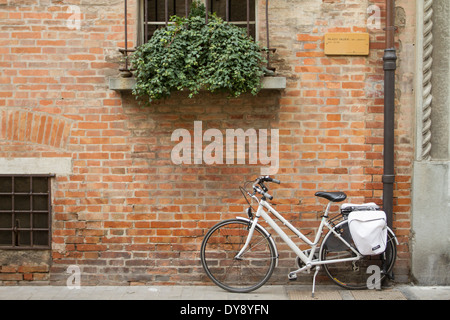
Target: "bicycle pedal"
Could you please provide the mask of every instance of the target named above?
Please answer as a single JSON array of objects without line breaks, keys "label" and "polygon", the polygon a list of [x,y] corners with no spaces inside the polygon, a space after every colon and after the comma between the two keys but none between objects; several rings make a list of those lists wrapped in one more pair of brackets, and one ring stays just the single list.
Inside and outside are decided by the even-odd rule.
[{"label": "bicycle pedal", "polygon": [[293,281],[297,280],[297,274],[293,273],[289,273],[288,275],[288,279],[291,281]]}]

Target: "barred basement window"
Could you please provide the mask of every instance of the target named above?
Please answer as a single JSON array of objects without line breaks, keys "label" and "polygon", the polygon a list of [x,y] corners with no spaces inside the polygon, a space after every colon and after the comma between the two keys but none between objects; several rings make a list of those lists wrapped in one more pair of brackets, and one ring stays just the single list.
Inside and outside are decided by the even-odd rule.
[{"label": "barred basement window", "polygon": [[51,175],[0,175],[0,249],[49,249],[51,242],[51,185],[50,181]]},{"label": "barred basement window", "polygon": [[[140,0],[139,5],[139,20],[142,21],[139,30],[138,45],[147,42],[152,36],[156,29],[164,26],[168,24],[171,16],[175,15],[182,16],[187,16],[193,0]],[[214,12],[224,20],[247,29],[247,34],[252,36],[255,40],[256,34],[256,0],[201,0],[205,5],[209,12]]]}]

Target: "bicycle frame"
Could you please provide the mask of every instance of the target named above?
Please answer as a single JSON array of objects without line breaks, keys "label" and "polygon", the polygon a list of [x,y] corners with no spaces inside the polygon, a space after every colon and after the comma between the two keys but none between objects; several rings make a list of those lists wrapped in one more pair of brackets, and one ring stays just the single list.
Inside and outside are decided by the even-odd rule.
[{"label": "bicycle frame", "polygon": [[[305,264],[305,266],[295,272],[298,272],[309,269],[313,266],[331,263],[336,263],[359,260],[362,256],[358,251],[351,247],[351,246],[339,233],[334,230],[332,225],[327,221],[331,201],[327,206],[316,235],[314,241],[310,240],[290,223],[267,202],[263,199],[259,200],[256,196],[252,195],[252,198],[256,200],[259,204],[257,211],[251,225],[247,239],[243,247],[235,258],[240,259],[242,254],[244,253],[252,237],[257,224],[260,217],[262,217],[274,230],[281,238],[295,253]],[[322,261],[318,259],[314,260],[313,259],[315,252],[321,238],[324,226],[330,230],[348,247],[354,252],[356,256],[351,258],[337,259]],[[276,217],[295,234],[312,248],[308,256],[301,250],[297,246],[269,215],[264,209],[265,208]]]}]

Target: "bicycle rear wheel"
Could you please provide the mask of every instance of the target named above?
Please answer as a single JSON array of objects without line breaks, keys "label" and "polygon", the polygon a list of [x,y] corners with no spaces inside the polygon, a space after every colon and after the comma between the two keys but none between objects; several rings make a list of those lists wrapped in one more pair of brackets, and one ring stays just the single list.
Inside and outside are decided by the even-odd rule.
[{"label": "bicycle rear wheel", "polygon": [[[324,268],[328,276],[333,282],[342,287],[348,289],[366,289],[370,286],[376,287],[380,287],[384,280],[392,270],[395,263],[397,251],[394,237],[388,232],[387,246],[385,252],[379,255],[371,256],[364,256],[360,260],[347,262],[324,264]],[[345,244],[330,231],[324,239],[321,249],[321,260],[328,260],[348,258],[356,256]],[[342,221],[335,228],[345,240],[355,248],[354,244],[351,237],[347,221]],[[379,277],[373,273],[380,270]]]},{"label": "bicycle rear wheel", "polygon": [[241,293],[253,291],[262,286],[271,276],[276,264],[276,251],[267,233],[257,225],[254,232],[251,240],[246,250],[239,259],[235,258],[246,242],[250,226],[248,222],[236,219],[230,219],[219,223],[212,228],[206,235],[202,242],[200,255],[202,265],[207,275],[215,284],[224,289],[232,292]]}]

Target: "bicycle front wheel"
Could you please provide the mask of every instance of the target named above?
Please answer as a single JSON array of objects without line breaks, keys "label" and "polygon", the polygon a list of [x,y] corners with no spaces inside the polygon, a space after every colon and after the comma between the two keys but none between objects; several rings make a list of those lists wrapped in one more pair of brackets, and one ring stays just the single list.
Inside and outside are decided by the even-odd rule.
[{"label": "bicycle front wheel", "polygon": [[219,223],[212,228],[206,235],[202,243],[200,255],[203,268],[210,279],[217,285],[222,288],[231,292],[241,293],[253,291],[262,286],[271,276],[276,264],[276,251],[269,235],[257,224],[250,242],[247,248],[240,258],[236,260],[236,256],[243,247],[249,234],[250,224],[246,221],[235,219],[231,219]]},{"label": "bicycle front wheel", "polygon": [[[391,271],[395,263],[397,251],[394,237],[388,232],[387,244],[385,252],[379,255],[371,256],[363,256],[360,260],[344,262],[324,264],[324,268],[329,278],[338,285],[347,289],[357,289],[378,288]],[[321,249],[321,260],[327,260],[351,258],[356,256],[345,244],[330,231],[324,239]],[[343,221],[334,228],[354,249],[355,247],[351,237],[347,221]]]}]

